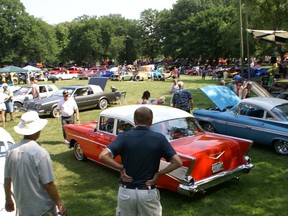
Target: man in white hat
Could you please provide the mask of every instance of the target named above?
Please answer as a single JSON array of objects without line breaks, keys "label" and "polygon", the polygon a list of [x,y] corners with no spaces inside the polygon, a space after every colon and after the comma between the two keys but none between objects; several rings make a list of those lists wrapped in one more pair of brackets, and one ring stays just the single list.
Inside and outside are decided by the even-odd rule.
[{"label": "man in white hat", "polygon": [[51,159],[48,152],[36,142],[40,135],[41,130],[47,125],[47,119],[40,119],[38,113],[34,111],[28,111],[22,115],[20,123],[14,127],[15,132],[24,136],[22,140],[11,147],[6,157],[5,170],[4,174],[5,178],[4,185],[6,198],[5,209],[9,212],[14,210],[14,203],[12,199],[11,188],[11,182],[13,185],[16,205],[21,216],[26,215],[37,216],[42,215],[57,216],[57,206],[61,215],[66,215],[66,211],[58,194],[57,189],[54,183],[54,176]]}]

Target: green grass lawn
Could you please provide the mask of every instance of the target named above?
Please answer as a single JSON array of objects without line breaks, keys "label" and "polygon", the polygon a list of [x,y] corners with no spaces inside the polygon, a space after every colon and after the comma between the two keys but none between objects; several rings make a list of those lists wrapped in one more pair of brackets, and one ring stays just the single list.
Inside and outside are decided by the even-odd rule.
[{"label": "green grass lawn", "polygon": [[[241,176],[239,181],[231,181],[207,190],[206,195],[198,195],[194,197],[187,197],[161,189],[161,200],[163,208],[163,216],[172,216],[176,215],[187,216],[217,215],[222,216],[228,216],[232,215],[247,216],[253,215],[258,216],[287,215],[287,205],[288,195],[286,187],[288,176],[288,162],[287,157],[277,155],[272,149],[254,145],[249,153],[255,166],[249,174]],[[115,210],[117,202],[117,194],[119,173],[109,169],[92,161],[83,162],[79,162],[74,158],[73,151],[63,144],[63,140],[60,120],[47,117],[49,122],[42,132],[39,142],[43,147],[49,151],[52,159],[56,178],[56,182],[59,192],[68,211],[70,216],[108,216],[115,215]],[[173,80],[164,81],[138,82],[118,82],[109,80],[106,87],[106,91],[110,91],[110,87],[113,85],[120,91],[127,91],[126,100],[128,104],[134,104],[142,95],[145,90],[149,90],[151,94],[151,98],[166,97],[165,105],[169,106],[171,97],[169,90]],[[217,81],[212,81],[210,77],[206,77],[206,80],[202,80],[201,77],[195,77],[182,75],[180,78],[185,83],[184,87],[190,89],[193,95],[194,101],[194,108],[206,108],[212,105],[198,88],[204,85],[217,84]],[[80,116],[81,122],[93,120],[97,119],[101,110],[94,110],[80,111]],[[13,128],[19,121],[21,113],[15,113],[15,122],[7,122],[5,129],[10,132],[15,141],[19,141],[22,138],[14,132]],[[88,80],[67,80],[54,83],[59,87],[74,84],[85,84]]]}]

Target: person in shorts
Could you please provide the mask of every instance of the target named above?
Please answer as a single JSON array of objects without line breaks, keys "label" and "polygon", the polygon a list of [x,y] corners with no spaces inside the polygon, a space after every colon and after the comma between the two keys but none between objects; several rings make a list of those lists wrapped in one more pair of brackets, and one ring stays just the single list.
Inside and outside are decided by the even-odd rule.
[{"label": "person in shorts", "polygon": [[10,115],[10,122],[14,121],[13,120],[14,105],[13,98],[13,93],[8,87],[7,83],[3,83],[2,88],[3,86],[4,91],[2,92],[4,93],[9,96],[8,97],[8,99],[6,100],[5,101],[6,110],[5,117],[6,122],[7,120],[6,114],[9,113]]},{"label": "person in shorts", "polygon": [[2,126],[4,129],[5,125],[5,115],[6,107],[5,102],[9,97],[9,96],[1,91],[0,92],[0,109],[2,122]]}]

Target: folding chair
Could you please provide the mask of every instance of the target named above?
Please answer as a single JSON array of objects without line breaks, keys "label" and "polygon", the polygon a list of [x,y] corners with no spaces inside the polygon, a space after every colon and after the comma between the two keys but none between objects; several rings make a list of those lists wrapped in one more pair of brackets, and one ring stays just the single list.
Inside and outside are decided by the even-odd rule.
[{"label": "folding chair", "polygon": [[126,96],[126,91],[124,91],[120,93],[120,100],[119,101],[120,105],[125,104],[127,105]]}]

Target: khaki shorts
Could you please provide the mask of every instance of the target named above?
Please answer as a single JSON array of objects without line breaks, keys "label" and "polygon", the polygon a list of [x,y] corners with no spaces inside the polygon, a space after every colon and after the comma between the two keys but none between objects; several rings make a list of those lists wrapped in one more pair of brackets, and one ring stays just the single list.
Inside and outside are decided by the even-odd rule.
[{"label": "khaki shorts", "polygon": [[118,191],[118,203],[116,211],[116,216],[133,216],[137,215],[144,216],[162,216],[162,207],[160,201],[160,194],[158,189],[156,188],[149,190],[127,189],[120,186],[120,187]]}]

